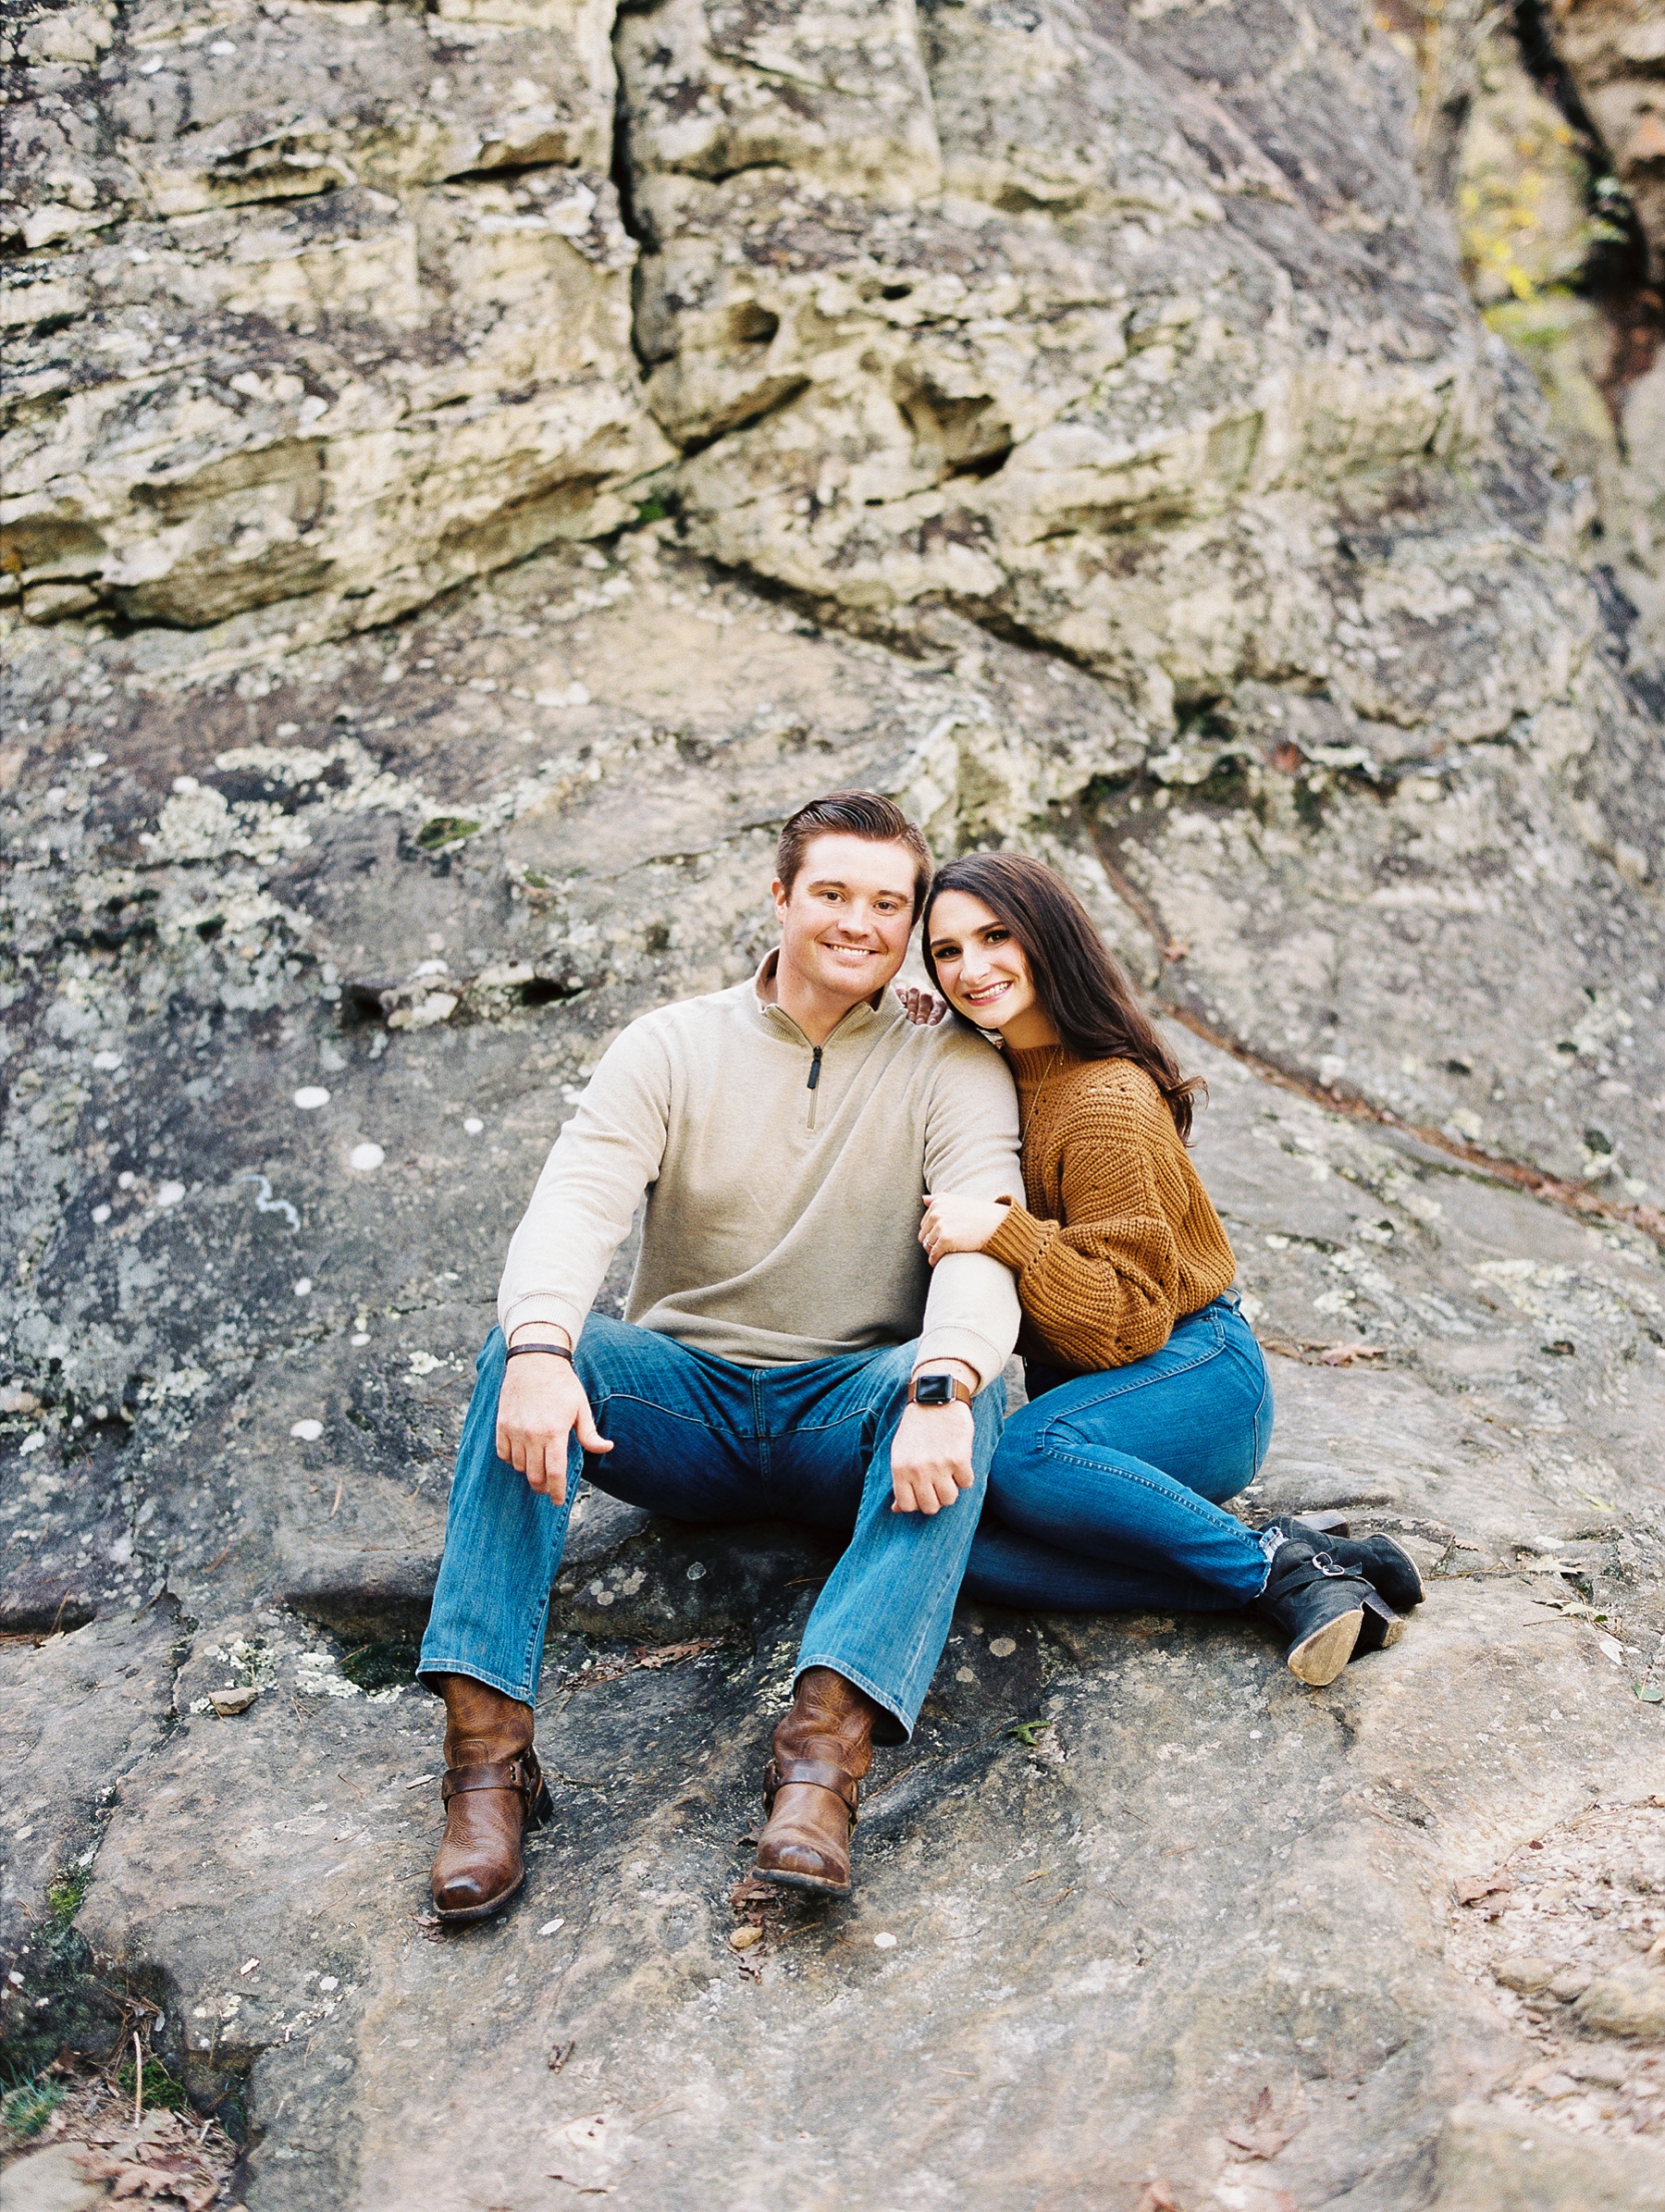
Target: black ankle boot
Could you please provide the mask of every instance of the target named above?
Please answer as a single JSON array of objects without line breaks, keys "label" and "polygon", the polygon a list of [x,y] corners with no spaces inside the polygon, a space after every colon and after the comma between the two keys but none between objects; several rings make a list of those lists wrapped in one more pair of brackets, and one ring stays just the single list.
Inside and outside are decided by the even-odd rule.
[{"label": "black ankle boot", "polygon": [[1265,1588],[1252,1602],[1252,1609],[1291,1638],[1286,1653],[1287,1664],[1297,1678],[1313,1687],[1326,1687],[1342,1673],[1360,1640],[1375,1593],[1362,1576],[1345,1568],[1326,1551],[1302,1536],[1286,1538],[1272,1559]]},{"label": "black ankle boot", "polygon": [[1285,1537],[1301,1539],[1329,1552],[1338,1563],[1363,1576],[1395,1613],[1403,1613],[1423,1602],[1424,1592],[1419,1571],[1410,1555],[1389,1537],[1377,1534],[1363,1539],[1350,1539],[1345,1521],[1324,1529],[1295,1515],[1280,1515],[1267,1524],[1269,1529]]},{"label": "black ankle boot", "polygon": [[1404,1622],[1374,1587],[1364,1600],[1364,1616],[1351,1658],[1357,1659],[1396,1645],[1404,1633]]}]

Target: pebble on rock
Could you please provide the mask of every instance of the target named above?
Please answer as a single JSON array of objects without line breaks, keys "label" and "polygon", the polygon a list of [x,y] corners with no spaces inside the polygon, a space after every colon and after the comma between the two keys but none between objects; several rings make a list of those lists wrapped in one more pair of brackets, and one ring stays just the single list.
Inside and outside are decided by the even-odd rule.
[{"label": "pebble on rock", "polygon": [[746,1925],[733,1931],[728,1939],[730,1946],[736,1951],[743,1951],[750,1948],[761,1940],[762,1933],[760,1926]]},{"label": "pebble on rock", "polygon": [[384,1162],[386,1155],[382,1147],[372,1142],[366,1142],[354,1146],[350,1155],[350,1166],[356,1171],[369,1171],[379,1168]]},{"label": "pebble on rock", "polygon": [[246,1712],[255,1701],[259,1694],[258,1687],[252,1686],[216,1690],[209,1693],[209,1701],[218,1717],[231,1717]]},{"label": "pebble on rock", "polygon": [[1653,1967],[1623,1968],[1592,1982],[1573,2007],[1577,2018],[1583,2026],[1646,2042],[1665,2042],[1665,1973]]},{"label": "pebble on rock", "polygon": [[293,1094],[293,1103],[296,1107],[303,1111],[314,1110],[327,1105],[330,1095],[328,1090],[321,1086],[308,1085],[297,1089]]},{"label": "pebble on rock", "polygon": [[308,1417],[297,1421],[290,1426],[290,1433],[292,1438],[308,1442],[317,1440],[323,1433],[323,1424],[319,1419]]},{"label": "pebble on rock", "polygon": [[1523,1954],[1508,1957],[1497,1963],[1493,1971],[1496,1979],[1506,1987],[1523,1994],[1534,1993],[1548,1987],[1557,1972],[1553,1963],[1535,1955]]}]

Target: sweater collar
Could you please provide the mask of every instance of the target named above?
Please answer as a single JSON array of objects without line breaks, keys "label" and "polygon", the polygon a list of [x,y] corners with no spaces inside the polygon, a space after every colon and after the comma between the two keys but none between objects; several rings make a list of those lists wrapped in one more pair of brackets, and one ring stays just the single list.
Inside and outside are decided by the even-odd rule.
[{"label": "sweater collar", "polygon": [[1058,1044],[1026,1049],[1003,1047],[1003,1053],[1015,1081],[1021,1087],[1030,1088],[1039,1085],[1053,1071],[1060,1072],[1083,1064],[1079,1056],[1066,1044]]},{"label": "sweater collar", "polygon": [[[779,961],[779,946],[767,953],[755,975],[747,996],[766,1027],[778,1035],[783,1033],[806,1044],[808,1040],[796,1022],[771,997],[765,997],[764,991],[775,988]],[[826,1044],[885,1020],[887,1003],[892,1017],[902,1019],[902,1009],[886,987],[850,1007],[829,1035]]]}]

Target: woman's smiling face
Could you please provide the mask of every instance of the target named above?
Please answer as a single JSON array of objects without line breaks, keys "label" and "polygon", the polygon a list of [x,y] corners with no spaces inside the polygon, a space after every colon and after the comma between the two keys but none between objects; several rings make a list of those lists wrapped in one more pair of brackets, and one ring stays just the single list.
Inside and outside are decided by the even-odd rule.
[{"label": "woman's smiling face", "polygon": [[1037,998],[1027,957],[1010,928],[984,902],[968,892],[947,891],[933,901],[929,919],[929,944],[942,990],[957,1013],[981,1029],[1003,1032],[1007,1042],[1022,1049],[1056,1042],[1056,1032]]}]

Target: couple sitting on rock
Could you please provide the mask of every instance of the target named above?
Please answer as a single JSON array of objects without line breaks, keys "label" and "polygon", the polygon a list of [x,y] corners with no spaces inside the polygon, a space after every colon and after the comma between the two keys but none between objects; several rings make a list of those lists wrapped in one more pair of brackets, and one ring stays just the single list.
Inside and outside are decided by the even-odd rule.
[{"label": "couple sitting on rock", "polygon": [[[580,1473],[617,1498],[687,1523],[794,1520],[848,1539],[808,1622],[791,1708],[775,1730],[756,1872],[785,1886],[847,1895],[858,1792],[875,1742],[906,1741],[944,1646],[957,1593],[1021,1610],[1256,1610],[1289,1638],[1289,1665],[1304,1683],[1329,1684],[1355,1653],[1393,1641],[1422,1590],[1411,1560],[1384,1539],[1349,1546],[1292,1520],[1256,1532],[1219,1505],[1252,1482],[1269,1443],[1273,1400],[1260,1349],[1238,1310],[1232,1249],[1186,1150],[1192,1094],[1072,893],[1043,865],[1014,855],[968,855],[935,874],[921,834],[883,797],[845,791],[805,806],[782,832],[773,896],[782,940],[751,980],[641,1017],[611,1044],[553,1149],[512,1246],[462,1437],[421,1678],[445,1699],[446,1828],[432,1876],[439,1919],[468,1922],[500,1910],[524,1881],[523,1834],[550,1809],[532,1742],[549,1603]],[[645,1194],[643,1239],[623,1322],[590,1309]],[[957,1020],[926,996],[891,993],[921,907],[926,965]],[[1016,1341],[1024,1353],[1030,1403],[1004,1426],[1003,1368]]]}]

